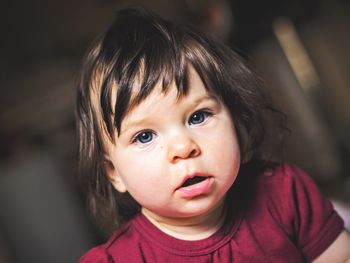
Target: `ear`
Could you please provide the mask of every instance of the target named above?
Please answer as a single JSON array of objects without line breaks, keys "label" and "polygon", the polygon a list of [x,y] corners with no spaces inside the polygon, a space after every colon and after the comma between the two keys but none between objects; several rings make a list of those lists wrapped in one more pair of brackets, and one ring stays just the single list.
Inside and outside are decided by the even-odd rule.
[{"label": "ear", "polygon": [[123,193],[127,192],[127,189],[125,184],[123,180],[118,171],[111,161],[107,159],[105,159],[104,163],[106,172],[108,179],[116,190],[119,192]]}]

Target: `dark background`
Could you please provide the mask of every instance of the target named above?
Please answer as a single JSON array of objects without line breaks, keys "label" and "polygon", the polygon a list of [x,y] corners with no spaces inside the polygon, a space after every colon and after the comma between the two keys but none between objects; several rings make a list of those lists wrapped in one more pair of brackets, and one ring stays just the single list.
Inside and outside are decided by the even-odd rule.
[{"label": "dark background", "polygon": [[292,133],[288,140],[285,154],[275,158],[298,164],[310,174],[328,197],[332,200],[348,224],[350,220],[350,160],[350,3],[344,0],[240,0],[224,1],[182,0],[122,1],[104,0],[46,1],[42,0],[22,1],[16,0],[1,3],[0,80],[0,262],[75,262],[82,253],[106,237],[91,220],[84,204],[84,197],[76,179],[76,148],[74,112],[75,96],[75,83],[82,57],[91,43],[112,21],[115,10],[135,4],[140,4],[169,19],[180,21],[188,21],[221,38],[247,59],[265,82],[268,90],[277,105],[288,114]]}]

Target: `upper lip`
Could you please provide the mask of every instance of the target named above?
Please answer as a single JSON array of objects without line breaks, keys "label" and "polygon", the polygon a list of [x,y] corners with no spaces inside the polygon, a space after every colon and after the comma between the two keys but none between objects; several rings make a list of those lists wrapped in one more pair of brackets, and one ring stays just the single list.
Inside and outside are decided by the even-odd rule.
[{"label": "upper lip", "polygon": [[181,188],[188,179],[198,176],[199,177],[211,177],[211,175],[204,173],[198,172],[194,172],[196,173],[192,173],[185,176],[177,188],[177,189]]}]

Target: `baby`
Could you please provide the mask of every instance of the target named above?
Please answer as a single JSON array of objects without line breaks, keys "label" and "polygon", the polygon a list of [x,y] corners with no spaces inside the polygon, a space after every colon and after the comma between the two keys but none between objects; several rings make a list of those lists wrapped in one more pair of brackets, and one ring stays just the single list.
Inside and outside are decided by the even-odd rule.
[{"label": "baby", "polygon": [[107,242],[90,250],[78,262],[294,262],[350,262],[350,236],[344,229],[343,221],[305,173],[295,166],[262,161],[261,143],[264,139],[263,113],[274,112],[265,101],[257,78],[233,51],[221,43],[188,26],[176,25],[139,9],[127,9],[119,12],[113,24],[100,40],[94,45],[83,64],[78,94],[77,117],[79,133],[81,172],[92,212],[99,221],[113,226],[116,230]]}]

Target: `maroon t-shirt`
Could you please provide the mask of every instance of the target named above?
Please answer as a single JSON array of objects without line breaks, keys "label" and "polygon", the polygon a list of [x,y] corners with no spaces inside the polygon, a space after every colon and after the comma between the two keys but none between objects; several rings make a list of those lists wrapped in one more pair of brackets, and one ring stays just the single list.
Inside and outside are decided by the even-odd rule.
[{"label": "maroon t-shirt", "polygon": [[240,173],[239,177],[232,190],[232,194],[229,198],[231,205],[230,215],[223,226],[214,234],[206,239],[195,241],[186,241],[174,238],[162,232],[140,213],[115,232],[111,238],[104,244],[92,249],[81,258],[79,263],[96,262],[125,262],[129,263],[144,262],[215,262],[223,263],[228,262],[289,262],[294,263],[311,261],[321,254],[333,242],[343,229],[343,221],[334,210],[330,202],[324,198],[310,178],[302,171],[295,166],[281,165],[276,168],[259,175],[252,172]]}]

